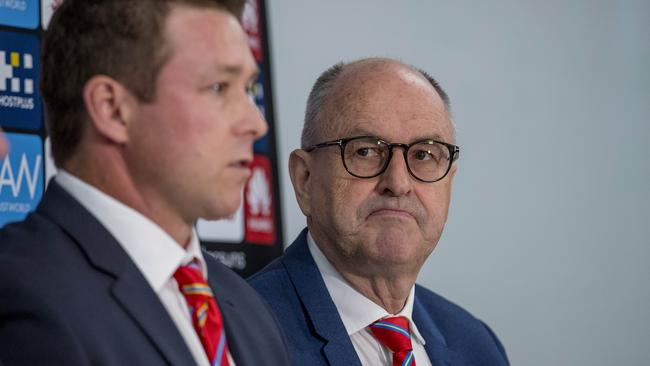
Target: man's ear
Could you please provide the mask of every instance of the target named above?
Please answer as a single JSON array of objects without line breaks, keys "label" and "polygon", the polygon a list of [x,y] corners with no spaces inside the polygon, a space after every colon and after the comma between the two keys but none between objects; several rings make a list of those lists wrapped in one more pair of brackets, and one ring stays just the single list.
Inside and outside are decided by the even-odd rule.
[{"label": "man's ear", "polygon": [[136,99],[122,84],[112,78],[102,75],[96,75],[87,81],[84,87],[83,94],[84,101],[90,121],[97,133],[112,142],[119,144],[125,144],[128,140],[128,135],[127,130],[128,122],[136,105]]},{"label": "man's ear", "polygon": [[289,173],[299,207],[305,216],[310,217],[311,208],[310,205],[311,184],[310,159],[311,158],[307,152],[301,149],[296,149],[290,154],[289,161]]}]

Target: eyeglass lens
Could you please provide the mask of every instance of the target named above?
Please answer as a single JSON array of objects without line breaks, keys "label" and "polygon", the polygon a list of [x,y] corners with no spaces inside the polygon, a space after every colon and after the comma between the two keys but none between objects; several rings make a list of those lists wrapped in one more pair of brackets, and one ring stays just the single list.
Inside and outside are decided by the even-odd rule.
[{"label": "eyeglass lens", "polygon": [[[388,163],[390,152],[389,145],[375,138],[367,137],[349,140],[345,146],[343,153],[343,157],[345,165],[348,171],[354,175],[361,177],[371,177],[380,173]],[[412,174],[417,178],[426,181],[434,181],[443,177],[447,171],[450,163],[449,149],[445,145],[432,141],[426,141],[409,146],[406,162]]]}]

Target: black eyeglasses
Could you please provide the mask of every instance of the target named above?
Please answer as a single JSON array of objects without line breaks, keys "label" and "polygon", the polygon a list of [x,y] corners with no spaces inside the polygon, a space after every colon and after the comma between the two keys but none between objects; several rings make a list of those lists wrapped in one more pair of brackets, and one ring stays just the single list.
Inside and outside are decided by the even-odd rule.
[{"label": "black eyeglasses", "polygon": [[343,165],[350,175],[360,178],[372,178],[382,174],[388,166],[391,160],[394,147],[401,147],[409,173],[418,180],[424,182],[435,182],[444,178],[448,173],[453,162],[458,159],[460,148],[455,145],[431,139],[420,140],[409,144],[388,142],[374,136],[358,136],[324,142],[310,146],[304,149],[307,153],[320,148],[336,145],[340,147]]}]

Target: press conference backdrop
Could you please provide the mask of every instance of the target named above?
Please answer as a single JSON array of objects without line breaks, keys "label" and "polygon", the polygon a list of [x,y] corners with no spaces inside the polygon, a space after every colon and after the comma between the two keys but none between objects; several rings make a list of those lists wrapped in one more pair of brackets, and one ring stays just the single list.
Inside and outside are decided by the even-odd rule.
[{"label": "press conference backdrop", "polygon": [[[40,43],[52,13],[52,0],[0,0],[0,126],[5,130],[10,149],[6,157],[0,160],[0,226],[23,219],[27,214],[35,209],[43,194],[46,184],[56,171],[51,157],[39,88]],[[270,66],[270,56],[266,33],[265,4],[264,0],[247,0],[242,20],[243,25],[249,36],[249,43],[260,70],[259,76],[254,89],[256,103],[269,124],[269,133],[254,145],[255,156],[252,165],[252,176],[242,193],[242,205],[230,219],[216,221],[199,220],[197,230],[203,246],[214,256],[244,276],[254,273],[282,252],[283,237],[281,227],[282,218],[278,196],[279,189],[278,182]],[[65,72],[65,65],[61,65],[61,72]]]},{"label": "press conference backdrop", "polygon": [[[250,273],[279,252],[279,243],[292,241],[304,224],[289,182],[286,163],[290,151],[297,147],[307,93],[318,74],[336,61],[372,55],[398,57],[433,73],[451,95],[461,153],[450,215],[445,234],[420,275],[420,282],[456,301],[490,324],[502,339],[514,365],[650,365],[650,285],[650,162],[650,3],[646,0],[490,1],[406,1],[397,3],[385,0],[279,1],[268,2],[249,3],[245,22],[262,71],[257,99],[271,125],[269,136],[255,146],[259,168],[243,196],[255,204],[246,205],[227,222],[198,224],[205,245],[242,274]],[[20,219],[36,205],[52,172],[38,89],[39,41],[51,12],[50,1],[13,0],[0,2],[0,122],[12,147],[0,168],[0,225]],[[269,20],[270,54],[267,45],[265,14]],[[263,219],[247,226],[251,214]],[[275,160],[275,132],[280,148]],[[273,89],[276,112],[270,98]]]},{"label": "press conference backdrop", "polygon": [[281,180],[286,241],[292,241],[305,222],[295,202],[286,167],[290,150],[298,147],[306,97],[317,75],[334,62],[366,56],[393,56],[423,68],[438,78],[451,97],[461,152],[446,232],[420,275],[420,283],[445,295],[490,324],[504,343],[514,366],[583,365],[650,365],[650,75],[650,0],[528,0],[460,1],[316,0],[286,1],[269,1],[269,20],[272,51]]}]

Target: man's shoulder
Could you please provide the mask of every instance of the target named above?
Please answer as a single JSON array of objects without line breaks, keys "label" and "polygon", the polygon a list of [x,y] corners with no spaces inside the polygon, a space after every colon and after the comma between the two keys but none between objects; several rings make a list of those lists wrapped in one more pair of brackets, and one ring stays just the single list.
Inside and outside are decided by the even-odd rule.
[{"label": "man's shoulder", "polygon": [[263,284],[268,282],[273,283],[278,282],[276,281],[285,277],[287,272],[282,262],[282,257],[278,257],[272,261],[259,271],[246,279],[251,284]]},{"label": "man's shoulder", "polygon": [[309,276],[314,274],[313,271],[317,271],[316,266],[307,247],[306,230],[303,230],[300,234],[281,256],[271,262],[258,272],[248,278],[248,282],[265,297],[270,297],[285,292],[288,287],[292,287],[292,282],[290,272],[294,273],[298,272],[302,275]]},{"label": "man's shoulder", "polygon": [[294,286],[287,270],[283,263],[282,256],[271,262],[261,270],[247,279],[248,282],[257,292],[261,296],[274,308],[278,306],[283,307],[289,303],[288,299],[298,295],[294,290]]},{"label": "man's shoulder", "polygon": [[461,318],[465,320],[476,320],[476,318],[469,312],[459,305],[446,298],[441,295],[418,284],[415,284],[415,301],[428,310],[427,312],[438,314],[442,314],[446,317],[451,316]]},{"label": "man's shoulder", "polygon": [[8,224],[0,229],[0,258],[5,259],[36,260],[45,259],[50,255],[61,255],[61,250],[53,248],[52,244],[68,240],[65,234],[59,226],[38,213],[31,213],[22,221]]},{"label": "man's shoulder", "polygon": [[433,321],[443,332],[456,332],[457,330],[463,332],[474,329],[483,330],[485,324],[468,311],[459,305],[436,293],[420,285],[416,285],[415,293],[414,312],[417,316],[426,317]]},{"label": "man's shoulder", "polygon": [[414,308],[414,320],[419,328],[423,326],[435,328],[440,332],[449,347],[455,350],[464,357],[477,356],[504,362],[494,364],[508,364],[507,357],[504,349],[498,338],[489,327],[489,326],[462,307],[440,295],[419,285],[416,285]]}]

